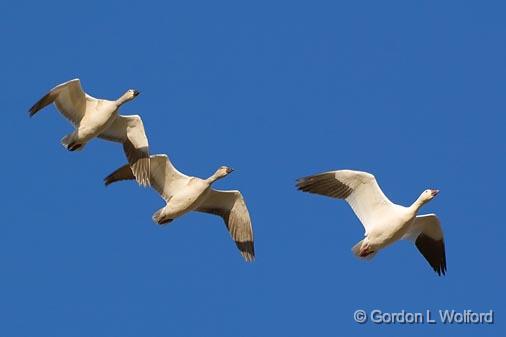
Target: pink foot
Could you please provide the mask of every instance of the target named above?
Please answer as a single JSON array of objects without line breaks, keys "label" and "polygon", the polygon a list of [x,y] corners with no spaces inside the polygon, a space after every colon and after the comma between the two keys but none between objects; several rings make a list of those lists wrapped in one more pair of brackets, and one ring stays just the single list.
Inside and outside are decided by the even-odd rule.
[{"label": "pink foot", "polygon": [[371,254],[375,252],[371,250],[370,251],[368,247],[367,247],[363,249],[362,248],[359,254],[360,257],[366,257]]}]

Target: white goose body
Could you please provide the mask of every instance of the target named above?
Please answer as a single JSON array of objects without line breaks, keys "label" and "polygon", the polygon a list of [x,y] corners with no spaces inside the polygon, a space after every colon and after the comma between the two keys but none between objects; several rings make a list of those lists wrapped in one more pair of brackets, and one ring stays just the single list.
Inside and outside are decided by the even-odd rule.
[{"label": "white goose body", "polygon": [[337,170],[323,173],[299,179],[297,183],[298,189],[305,192],[313,193],[346,200],[362,223],[365,230],[364,238],[351,249],[357,257],[370,259],[380,250],[401,239],[407,239],[413,241],[416,246],[432,267],[439,275],[446,273],[446,260],[443,233],[438,218],[433,214],[417,216],[419,209],[438,194],[438,190],[425,190],[411,206],[406,207],[392,203],[383,193],[373,175],[365,172],[349,170]]},{"label": "white goose body", "polygon": [[379,214],[377,218],[378,219],[374,226],[371,226],[370,230],[365,233],[365,240],[371,249],[375,251],[386,247],[398,240],[405,234],[414,218],[414,215],[409,208],[397,205],[393,206],[390,212],[384,212],[384,214]]},{"label": "white goose body", "polygon": [[165,223],[192,211],[196,210],[208,196],[211,186],[209,182],[205,180],[195,177],[191,177],[184,186],[182,186],[177,194],[174,194],[168,203],[160,212],[158,218],[157,222]]},{"label": "white goose body", "polygon": [[[152,155],[150,159],[150,184],[162,197],[167,204],[153,214],[154,222],[161,225],[168,223],[189,212],[194,211],[209,213],[222,217],[232,238],[246,261],[254,261],[254,254],[253,231],[250,216],[242,195],[238,190],[226,191],[217,190],[212,188],[213,183],[229,174],[232,170],[226,167],[220,167],[209,179],[202,179],[185,175],[177,170],[166,155]],[[124,165],[105,178],[105,185],[118,181],[135,179],[129,165]]]},{"label": "white goose body", "polygon": [[[86,95],[86,113],[80,121],[76,125],[76,130],[72,137],[74,142],[85,144],[93,138],[97,137],[111,125],[117,116],[118,108],[119,108],[116,102],[102,99],[95,99],[88,95]],[[57,103],[60,101],[55,101],[56,106],[61,113],[65,108],[65,104]]]},{"label": "white goose body", "polygon": [[70,151],[81,150],[91,140],[98,137],[123,144],[124,150],[138,182],[144,185],[149,184],[149,146],[141,118],[137,115],[129,116],[123,116],[118,114],[120,107],[125,103],[132,100],[140,93],[131,88],[116,100],[97,99],[84,92],[79,79],[74,79],[56,86],[30,108],[30,116],[34,115],[49,104],[54,103],[59,112],[74,125],[75,130],[61,139],[62,145]]}]

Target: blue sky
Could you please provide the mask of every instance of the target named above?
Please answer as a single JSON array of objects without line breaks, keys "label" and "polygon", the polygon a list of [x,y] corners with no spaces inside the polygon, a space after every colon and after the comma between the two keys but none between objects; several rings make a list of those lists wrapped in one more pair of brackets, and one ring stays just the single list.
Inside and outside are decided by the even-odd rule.
[{"label": "blue sky", "polygon": [[[0,2],[1,59],[0,102],[3,110],[2,221],[0,228],[0,336],[335,336],[339,335],[488,336],[504,335],[504,214],[506,45],[505,3],[501,2],[437,1],[337,2],[260,1],[110,2],[21,2]],[[50,107],[29,120],[27,109],[54,85],[79,76],[86,91],[95,96],[114,99],[131,86],[143,94],[122,108],[122,114],[141,114],[150,140],[151,153],[168,153],[180,171],[205,178],[222,164],[237,169],[216,187],[242,190],[251,212],[255,232],[257,259],[252,265],[244,263],[219,218],[202,214],[190,214],[161,229],[152,223],[150,215],[164,204],[156,193],[128,182],[104,188],[102,178],[125,162],[120,145],[94,140],[83,152],[69,153],[58,142],[72,127]],[[373,172],[387,195],[395,202],[408,205],[427,187],[437,187],[443,192],[422,210],[439,214],[446,236],[448,275],[438,278],[412,245],[403,241],[381,252],[370,264],[355,259],[349,249],[362,237],[363,229],[346,203],[295,191],[294,182],[298,177],[343,167]],[[441,309],[496,311],[495,325],[359,325],[352,320],[355,309],[387,311]]]}]

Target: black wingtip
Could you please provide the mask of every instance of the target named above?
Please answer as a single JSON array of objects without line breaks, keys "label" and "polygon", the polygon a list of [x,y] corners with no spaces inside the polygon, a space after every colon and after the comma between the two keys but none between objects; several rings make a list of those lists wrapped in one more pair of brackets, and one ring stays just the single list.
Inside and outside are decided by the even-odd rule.
[{"label": "black wingtip", "polygon": [[239,250],[245,261],[249,263],[254,262],[255,258],[255,253],[254,242],[252,241],[236,241],[236,245]]},{"label": "black wingtip", "polygon": [[112,175],[108,175],[110,176],[105,177],[103,180],[105,187],[109,186],[113,181],[112,180]]},{"label": "black wingtip", "polygon": [[297,178],[295,181],[295,186],[298,191],[300,191],[305,192],[302,185],[307,179],[307,177],[300,177],[302,178]]}]

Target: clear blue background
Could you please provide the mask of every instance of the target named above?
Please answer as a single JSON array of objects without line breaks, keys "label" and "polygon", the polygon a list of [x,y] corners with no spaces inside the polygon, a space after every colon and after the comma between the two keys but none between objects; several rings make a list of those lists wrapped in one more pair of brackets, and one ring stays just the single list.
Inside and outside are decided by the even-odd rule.
[{"label": "clear blue background", "polygon": [[[506,47],[505,2],[431,1],[388,1],[322,2],[267,1],[103,2],[4,1],[0,4],[1,60],[0,98],[2,121],[2,190],[0,238],[0,336],[340,336],[344,335],[497,336],[505,334],[504,214]],[[121,145],[95,140],[82,152],[68,153],[58,142],[72,128],[51,106],[29,120],[26,110],[54,85],[79,76],[86,91],[94,96],[115,99],[130,87],[142,90],[141,96],[121,109],[123,114],[141,114],[149,137],[152,153],[168,153],[180,171],[205,178],[221,165],[231,165],[237,171],[216,185],[220,188],[241,189],[247,201],[255,229],[257,260],[252,264],[244,263],[219,218],[202,214],[190,214],[161,229],[152,223],[150,215],[164,204],[157,194],[130,181],[104,188],[102,178],[125,162]],[[362,238],[363,230],[350,208],[343,202],[297,192],[293,186],[297,177],[344,167],[374,172],[389,198],[408,206],[427,187],[437,187],[443,192],[422,210],[440,215],[447,240],[448,276],[439,278],[409,242],[401,242],[385,250],[369,263],[354,259],[349,248]],[[496,311],[495,325],[359,325],[353,321],[353,311],[357,309],[393,311],[457,310]]]}]

